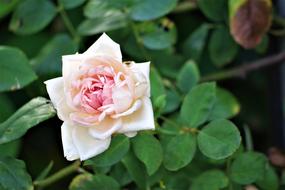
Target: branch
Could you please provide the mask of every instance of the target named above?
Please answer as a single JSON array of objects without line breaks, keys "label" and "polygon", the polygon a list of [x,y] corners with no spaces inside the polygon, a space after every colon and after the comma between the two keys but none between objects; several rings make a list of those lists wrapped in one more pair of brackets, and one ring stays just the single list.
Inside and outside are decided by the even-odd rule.
[{"label": "branch", "polygon": [[179,3],[176,7],[172,12],[173,13],[180,13],[189,11],[197,9],[197,3],[194,1],[186,1]]},{"label": "branch", "polygon": [[210,81],[214,81],[223,80],[231,78],[245,78],[248,73],[262,68],[265,67],[279,63],[285,60],[285,51],[278,54],[266,57],[262,59],[248,63],[246,63],[241,66],[239,66],[235,68],[219,72],[207,75],[201,78],[201,82]]},{"label": "branch", "polygon": [[70,165],[65,168],[62,169],[56,173],[45,179],[39,181],[35,181],[33,182],[36,187],[44,187],[49,186],[49,185],[54,183],[63,178],[73,173],[74,172],[78,171],[78,170],[80,167],[80,161],[75,161],[74,163]]}]

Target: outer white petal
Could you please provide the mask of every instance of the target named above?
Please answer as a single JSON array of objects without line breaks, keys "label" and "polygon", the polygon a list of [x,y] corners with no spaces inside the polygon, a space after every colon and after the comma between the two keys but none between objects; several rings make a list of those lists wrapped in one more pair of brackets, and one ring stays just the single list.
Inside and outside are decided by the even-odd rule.
[{"label": "outer white petal", "polygon": [[113,118],[117,118],[129,115],[136,111],[137,110],[142,106],[142,100],[138,99],[140,100],[136,100],[133,104],[127,111],[117,114],[110,116]]},{"label": "outer white petal", "polygon": [[74,126],[65,122],[64,122],[61,127],[62,142],[63,146],[64,156],[65,156],[67,160],[71,161],[74,160],[79,159],[79,155],[77,150],[73,142],[72,137],[72,131],[74,130]]},{"label": "outer white petal", "polygon": [[154,120],[153,111],[152,105],[150,99],[147,97],[146,96],[143,100],[141,108],[132,114],[125,117],[122,117],[123,121],[123,127],[118,131],[121,133],[126,133],[133,132],[141,130],[154,130],[155,128]]},{"label": "outer white petal", "polygon": [[141,72],[145,77],[147,81],[148,86],[147,91],[147,96],[150,97],[150,81],[149,77],[150,71],[150,62],[146,62],[142,63],[134,63],[130,65],[130,67],[133,71],[134,73],[137,72]]},{"label": "outer white petal", "polygon": [[103,140],[109,138],[110,138],[110,136],[122,127],[122,124],[121,119],[112,119],[108,117],[106,117],[103,121],[98,124],[98,126],[94,126],[89,128],[89,133],[95,138]]},{"label": "outer white petal", "polygon": [[108,56],[113,58],[121,62],[122,62],[122,56],[120,48],[120,45],[113,41],[109,36],[104,33],[103,33],[97,41],[91,46],[90,46],[86,52],[84,52],[84,55],[103,56]]},{"label": "outer white petal", "polygon": [[111,138],[108,138],[104,140],[95,139],[95,138],[91,136],[88,130],[88,128],[76,126],[73,131],[72,134],[72,138],[75,145],[78,151],[80,158],[80,160],[85,160],[95,156],[105,151],[109,147],[111,140]]},{"label": "outer white petal", "polygon": [[76,54],[72,55],[68,55],[62,56],[62,74],[65,80],[68,79],[76,73],[80,72],[79,71],[80,66],[82,63],[84,59],[84,56],[81,54]]},{"label": "outer white petal", "polygon": [[51,79],[47,81],[43,82],[46,84],[47,91],[52,102],[54,106],[57,110],[57,113],[60,119],[62,120],[66,120],[68,117],[68,113],[70,112],[70,108],[68,107],[66,103],[65,98],[63,87],[64,82],[63,81],[63,77],[59,77],[57,78]]}]

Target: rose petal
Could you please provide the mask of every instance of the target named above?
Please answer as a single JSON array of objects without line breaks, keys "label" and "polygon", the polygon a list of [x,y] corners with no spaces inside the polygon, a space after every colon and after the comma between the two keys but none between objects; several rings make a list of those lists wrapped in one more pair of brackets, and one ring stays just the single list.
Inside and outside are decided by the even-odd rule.
[{"label": "rose petal", "polygon": [[120,48],[120,45],[113,41],[109,36],[104,33],[103,33],[97,41],[91,46],[90,46],[86,52],[84,52],[85,55],[102,56],[108,56],[113,58],[121,62],[122,62],[122,56]]},{"label": "rose petal", "polygon": [[132,94],[127,85],[123,85],[125,86],[117,86],[113,87],[112,93],[112,97],[115,111],[117,112],[115,113],[120,113],[125,111],[129,109],[131,106],[133,102],[133,99]]},{"label": "rose petal", "polygon": [[47,91],[52,102],[54,106],[57,110],[58,117],[62,120],[64,120],[68,119],[68,114],[71,110],[68,106],[65,101],[65,97],[63,89],[63,79],[62,77],[58,77],[44,82],[46,85]]},{"label": "rose petal", "polygon": [[142,104],[142,101],[140,100],[136,100],[134,103],[127,111],[117,114],[110,116],[113,118],[118,118],[124,116],[130,115],[131,114],[140,108]]},{"label": "rose petal", "polygon": [[103,152],[109,147],[111,140],[111,138],[106,138],[105,140],[101,140],[93,138],[89,133],[88,128],[76,126],[73,131],[72,134],[72,138],[75,145],[79,153],[80,159],[81,160],[85,160],[95,156]]},{"label": "rose petal", "polygon": [[108,138],[115,132],[122,127],[122,124],[121,119],[112,119],[108,117],[105,118],[105,119],[96,126],[89,128],[89,133],[95,138],[104,140],[104,139]]},{"label": "rose petal", "polygon": [[153,110],[151,102],[149,98],[145,97],[142,102],[142,104],[141,108],[132,114],[125,117],[122,117],[123,121],[123,126],[119,131],[120,133],[124,133],[133,132],[141,130],[154,130],[155,128],[153,112]]},{"label": "rose petal", "polygon": [[150,68],[150,62],[145,62],[143,63],[133,63],[130,65],[130,69],[134,72],[134,74],[138,72],[142,73],[144,76],[144,78],[140,78],[139,74],[138,76],[137,74],[136,77],[139,81],[140,82],[144,83],[146,81],[144,81],[146,78],[147,85],[148,87],[146,91],[146,94],[149,98],[150,96],[150,82],[149,78]]},{"label": "rose petal", "polygon": [[72,137],[72,131],[74,128],[74,126],[69,124],[66,122],[64,122],[61,127],[61,132],[62,140],[64,155],[66,158],[66,159],[70,161],[75,160],[79,158],[79,155],[77,150],[73,142]]}]

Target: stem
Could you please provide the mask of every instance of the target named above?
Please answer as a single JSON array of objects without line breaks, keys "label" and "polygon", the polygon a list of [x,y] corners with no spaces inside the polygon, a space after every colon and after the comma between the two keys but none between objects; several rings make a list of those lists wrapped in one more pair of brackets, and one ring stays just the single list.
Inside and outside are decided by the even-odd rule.
[{"label": "stem", "polygon": [[243,126],[245,134],[245,139],[246,147],[247,151],[251,151],[253,150],[253,146],[252,137],[249,127],[246,125]]},{"label": "stem", "polygon": [[179,3],[176,7],[172,12],[173,13],[182,13],[188,11],[195,10],[197,7],[197,3],[194,1],[187,1]]},{"label": "stem", "polygon": [[279,63],[285,60],[285,51],[278,54],[266,57],[262,59],[248,63],[246,63],[242,65],[232,69],[226,70],[219,72],[207,75],[203,77],[202,76],[201,82],[208,81],[214,81],[223,80],[231,78],[245,78],[246,76],[249,72],[257,70],[261,68]]},{"label": "stem", "polygon": [[57,0],[58,6],[58,10],[65,26],[73,38],[76,43],[79,43],[81,39],[74,27],[67,14],[61,1],[62,0]]},{"label": "stem", "polygon": [[34,181],[34,185],[38,187],[45,187],[56,182],[61,179],[67,176],[76,171],[80,168],[80,161],[77,161],[72,164],[64,168],[47,178],[42,180],[36,181]]}]

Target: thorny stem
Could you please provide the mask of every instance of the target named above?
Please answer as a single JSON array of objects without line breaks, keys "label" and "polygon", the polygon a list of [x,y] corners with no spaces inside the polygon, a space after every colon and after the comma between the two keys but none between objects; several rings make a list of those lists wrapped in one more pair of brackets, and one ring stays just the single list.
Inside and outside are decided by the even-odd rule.
[{"label": "thorny stem", "polygon": [[60,170],[54,174],[45,179],[37,181],[34,181],[33,183],[35,186],[40,188],[48,186],[69,175],[79,170],[80,166],[80,161],[77,161],[72,164]]},{"label": "thorny stem", "polygon": [[222,71],[204,76],[205,77],[202,77],[200,82],[209,81],[214,81],[223,80],[231,78],[245,78],[246,76],[249,72],[257,70],[261,68],[279,63],[285,60],[285,51],[278,54],[266,57],[262,59],[248,63],[246,63],[242,65],[235,68]]},{"label": "thorny stem", "polygon": [[81,39],[73,25],[68,16],[61,1],[62,0],[57,0],[58,6],[58,10],[65,26],[66,28],[69,32],[73,38],[76,43],[79,43]]}]

